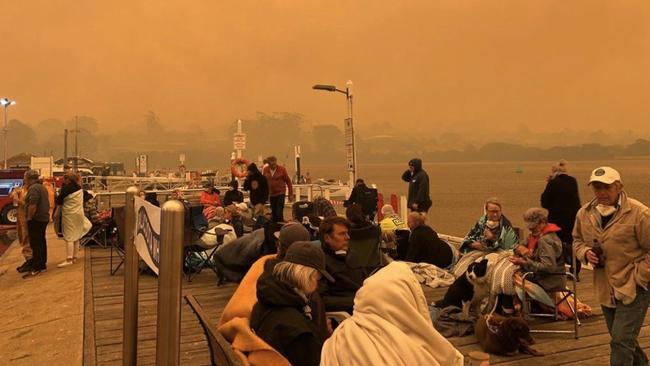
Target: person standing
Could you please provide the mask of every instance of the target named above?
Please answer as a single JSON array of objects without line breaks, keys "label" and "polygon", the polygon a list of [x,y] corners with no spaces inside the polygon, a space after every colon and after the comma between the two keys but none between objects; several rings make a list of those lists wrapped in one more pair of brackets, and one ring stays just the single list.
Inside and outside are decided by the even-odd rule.
[{"label": "person standing", "polygon": [[422,168],[422,160],[418,158],[414,158],[409,161],[409,169],[403,173],[402,180],[409,183],[408,192],[408,207],[413,211],[427,213],[432,204],[429,189],[429,178],[427,173]]},{"label": "person standing", "polygon": [[32,258],[31,268],[23,275],[23,279],[35,276],[46,270],[47,258],[47,246],[45,234],[50,217],[49,212],[49,200],[47,191],[39,179],[39,173],[35,170],[28,170],[24,175],[25,184],[28,189],[26,199],[27,211],[26,216],[29,239],[33,257]]},{"label": "person standing", "polygon": [[32,252],[29,240],[27,224],[27,212],[26,201],[27,189],[24,182],[24,187],[18,187],[12,190],[11,196],[16,207],[17,215],[17,220],[16,227],[18,240],[22,248],[22,253],[26,261],[20,266],[15,269],[21,274],[30,270],[32,261]]},{"label": "person standing", "polygon": [[548,210],[548,222],[558,225],[561,230],[557,233],[562,243],[563,255],[564,263],[571,265],[570,271],[578,276],[580,271],[581,265],[579,260],[576,261],[576,268],[573,268],[573,255],[572,246],[573,240],[572,233],[576,215],[581,206],[577,182],[575,178],[567,174],[567,164],[566,160],[562,159],[552,166],[552,173],[548,178],[546,187],[540,198],[541,206]]},{"label": "person standing", "polygon": [[262,174],[255,163],[251,163],[247,169],[247,175],[243,185],[243,190],[247,191],[249,192],[250,204],[258,210],[262,210],[258,205],[264,206],[268,202],[269,190],[267,179]]},{"label": "person standing", "polygon": [[58,265],[59,269],[73,264],[76,260],[76,256],[79,249],[79,241],[92,228],[92,223],[85,217],[83,205],[83,191],[79,183],[79,176],[74,173],[66,173],[62,187],[56,199],[56,203],[61,211],[61,226],[64,240],[66,241],[66,260]]},{"label": "person standing", "polygon": [[593,277],[597,298],[601,306],[610,337],[610,364],[614,366],[625,365],[648,365],[648,358],[638,342],[639,333],[644,321],[650,301],[650,293],[647,288],[650,281],[650,211],[647,206],[628,196],[624,190],[619,172],[610,167],[599,167],[592,171],[589,182],[595,198],[580,208],[576,218],[573,234],[573,243],[577,258],[594,266]]},{"label": "person standing", "polygon": [[269,189],[271,212],[272,210],[272,220],[275,222],[284,222],[283,213],[285,202],[285,193],[288,189],[289,201],[292,201],[293,191],[291,180],[287,172],[286,168],[277,164],[277,159],[274,155],[267,158],[268,165],[263,168],[263,174],[267,180]]}]

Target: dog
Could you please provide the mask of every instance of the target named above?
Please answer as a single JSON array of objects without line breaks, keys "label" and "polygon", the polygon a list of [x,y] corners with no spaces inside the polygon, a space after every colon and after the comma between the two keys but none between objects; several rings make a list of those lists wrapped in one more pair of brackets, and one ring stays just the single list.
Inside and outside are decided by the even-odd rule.
[{"label": "dog", "polygon": [[522,317],[506,317],[496,314],[481,315],[475,325],[475,334],[483,351],[494,354],[510,356],[514,355],[518,352],[539,356],[544,355],[530,347],[535,343],[530,333],[530,329],[528,324]]},{"label": "dog", "polygon": [[458,277],[449,288],[443,298],[434,304],[437,308],[444,308],[450,306],[455,306],[462,309],[462,317],[466,319],[469,318],[470,311],[475,305],[480,305],[481,301],[489,295],[489,289],[486,276],[487,272],[488,262],[487,258],[473,262],[469,265],[464,275]]}]

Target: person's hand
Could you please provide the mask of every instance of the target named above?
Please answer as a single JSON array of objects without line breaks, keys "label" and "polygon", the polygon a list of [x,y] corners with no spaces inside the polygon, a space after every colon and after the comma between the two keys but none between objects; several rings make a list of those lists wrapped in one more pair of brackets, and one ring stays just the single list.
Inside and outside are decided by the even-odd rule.
[{"label": "person's hand", "polygon": [[586,252],[585,257],[589,263],[595,266],[598,265],[599,261],[598,256],[593,252],[594,251],[590,249]]},{"label": "person's hand", "polygon": [[529,249],[526,247],[522,245],[520,245],[515,248],[515,253],[522,257],[531,257],[531,253]]},{"label": "person's hand", "polygon": [[413,203],[412,205],[412,209],[414,210],[418,210],[418,205],[417,203]]},{"label": "person's hand", "polygon": [[469,244],[469,247],[476,250],[484,250],[484,245],[477,241],[472,242],[474,243]]},{"label": "person's hand", "polygon": [[488,228],[486,228],[483,233],[486,239],[491,240],[489,241],[494,241],[494,240],[496,237],[492,231]]},{"label": "person's hand", "polygon": [[333,333],[332,322],[330,317],[326,318],[326,324],[327,332],[331,335]]},{"label": "person's hand", "polygon": [[293,194],[289,194],[287,198],[288,202],[294,202],[294,196]]},{"label": "person's hand", "polygon": [[524,265],[526,262],[527,261],[523,258],[515,256],[511,256],[509,259],[512,264],[520,266]]}]

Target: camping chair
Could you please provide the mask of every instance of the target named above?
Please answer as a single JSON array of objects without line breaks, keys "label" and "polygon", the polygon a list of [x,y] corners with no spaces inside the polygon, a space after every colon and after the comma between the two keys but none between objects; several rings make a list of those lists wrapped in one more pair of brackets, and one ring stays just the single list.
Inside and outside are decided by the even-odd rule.
[{"label": "camping chair", "polygon": [[[185,232],[189,232],[188,245],[186,246],[185,265],[187,278],[188,282],[192,282],[193,278],[201,272],[203,268],[208,267],[219,277],[218,269],[213,263],[215,253],[223,241],[224,235],[228,232],[217,228],[215,233],[208,232],[208,223],[203,213],[203,206],[190,206],[188,211],[190,219],[186,221],[190,228]],[[215,235],[217,243],[214,247],[206,247],[195,243],[204,235]],[[191,265],[192,258],[196,258],[198,254],[199,262],[195,265]]]},{"label": "camping chair", "polygon": [[[554,314],[548,314],[530,313],[530,304],[526,289],[526,282],[528,278],[533,276],[535,272],[527,272],[523,274],[523,310],[523,315],[526,320],[529,320],[531,316],[540,317],[550,317],[557,321],[558,319],[558,306],[566,301],[573,314],[573,330],[553,330],[531,329],[531,332],[536,333],[572,334],[574,334],[575,340],[579,338],[578,328],[581,324],[579,318],[577,308],[577,283],[576,278],[571,272],[553,273],[547,273],[544,275],[559,276],[567,276],[572,283],[572,290],[566,289],[559,289],[554,291],[550,291],[554,306],[553,305]],[[554,294],[561,291],[562,295],[559,301],[556,301]],[[574,296],[572,303],[568,300],[570,296]]]},{"label": "camping chair", "polygon": [[87,234],[80,239],[80,246],[84,246],[94,244],[104,248],[108,245],[107,241],[108,237],[108,228],[110,224],[110,220],[104,220],[100,222],[95,224],[94,224]]},{"label": "camping chair", "polygon": [[190,307],[198,319],[202,327],[207,339],[210,351],[211,365],[216,366],[243,366],[242,362],[226,339],[218,332],[214,325],[210,322],[209,318],[193,295],[186,295],[185,298]]},{"label": "camping chair", "polygon": [[347,260],[350,265],[354,267],[368,267],[375,268],[381,266],[384,261],[381,253],[380,242],[380,237],[373,238],[350,240]]}]

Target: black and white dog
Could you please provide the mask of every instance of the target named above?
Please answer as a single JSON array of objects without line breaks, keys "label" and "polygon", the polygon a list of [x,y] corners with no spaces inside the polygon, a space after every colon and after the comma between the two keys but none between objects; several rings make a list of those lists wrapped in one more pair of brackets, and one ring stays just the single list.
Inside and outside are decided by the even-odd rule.
[{"label": "black and white dog", "polygon": [[450,306],[455,306],[462,309],[462,315],[467,318],[472,307],[480,305],[481,301],[489,295],[489,289],[486,274],[487,274],[488,260],[484,258],[476,261],[470,264],[464,275],[458,277],[449,288],[442,300],[436,301],[435,306],[439,308],[444,308]]}]

